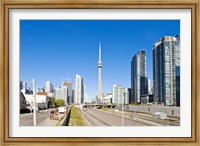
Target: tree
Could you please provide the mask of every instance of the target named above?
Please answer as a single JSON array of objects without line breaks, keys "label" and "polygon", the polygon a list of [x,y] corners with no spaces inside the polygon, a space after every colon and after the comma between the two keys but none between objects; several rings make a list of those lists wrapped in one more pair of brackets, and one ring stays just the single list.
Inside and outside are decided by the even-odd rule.
[{"label": "tree", "polygon": [[61,99],[57,99],[55,102],[55,104],[59,107],[60,106],[64,106],[64,100]]},{"label": "tree", "polygon": [[49,100],[49,107],[51,108],[55,106],[55,98],[54,97],[50,97]]}]

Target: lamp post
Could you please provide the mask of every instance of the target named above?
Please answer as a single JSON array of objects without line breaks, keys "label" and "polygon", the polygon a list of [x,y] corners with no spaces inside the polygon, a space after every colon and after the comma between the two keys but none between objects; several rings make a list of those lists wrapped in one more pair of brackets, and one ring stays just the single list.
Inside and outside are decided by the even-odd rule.
[{"label": "lamp post", "polygon": [[33,94],[33,107],[34,111],[33,116],[33,123],[35,127],[36,125],[36,93],[35,88],[36,90],[35,85],[35,79],[32,80]]},{"label": "lamp post", "polygon": [[122,126],[124,126],[124,104],[125,96],[127,93],[126,89],[124,87],[123,93],[124,95],[122,99]]},{"label": "lamp post", "polygon": [[166,107],[166,116],[167,122],[167,126],[169,126],[168,116],[167,115],[168,111],[168,107]]},{"label": "lamp post", "polygon": [[[123,98],[122,100],[122,126],[124,126],[124,115],[123,102]],[[125,97],[125,92],[124,95]]]}]

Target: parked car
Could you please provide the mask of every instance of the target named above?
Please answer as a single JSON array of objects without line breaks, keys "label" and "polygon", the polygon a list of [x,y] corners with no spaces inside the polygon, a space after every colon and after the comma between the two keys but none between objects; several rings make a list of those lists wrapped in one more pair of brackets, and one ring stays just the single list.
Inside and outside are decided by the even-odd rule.
[{"label": "parked car", "polygon": [[58,112],[60,113],[64,113],[66,109],[66,107],[64,106],[62,107],[58,107]]},{"label": "parked car", "polygon": [[153,115],[153,117],[161,119],[167,119],[167,117],[166,113],[162,112],[155,112]]}]

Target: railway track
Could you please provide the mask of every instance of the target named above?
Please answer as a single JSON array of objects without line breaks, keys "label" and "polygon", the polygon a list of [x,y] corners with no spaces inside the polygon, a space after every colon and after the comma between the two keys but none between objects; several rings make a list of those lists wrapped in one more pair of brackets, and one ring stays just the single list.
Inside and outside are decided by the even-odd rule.
[{"label": "railway track", "polygon": [[[86,120],[90,123],[91,126],[121,126],[122,124],[121,117],[117,116],[118,115],[113,115],[113,114],[102,111],[97,110],[93,109],[83,109],[81,110],[82,114]],[[124,118],[124,126],[153,126],[155,125],[145,122],[135,119],[132,119]]]},{"label": "railway track", "polygon": [[86,120],[93,126],[113,126],[106,121],[99,118],[99,117],[95,115],[90,113],[83,110],[82,113]]},{"label": "railway track", "polygon": [[[124,117],[124,125],[127,126],[156,126],[154,124],[150,124],[146,122],[140,121],[136,119],[132,119]],[[119,116],[120,115],[115,115],[104,111],[94,110],[101,113],[103,112],[107,114],[111,114],[108,116],[117,116],[118,118],[119,120],[120,118],[120,122],[118,122],[118,125],[121,126],[121,115]]]},{"label": "railway track", "polygon": [[[165,120],[164,120],[152,117],[144,115],[138,115],[138,114],[136,111],[135,114],[131,113],[125,113],[125,115],[126,115],[133,119],[133,117],[136,118],[144,120],[151,122],[160,124],[162,126],[181,126],[179,125],[181,124],[176,121],[174,121],[170,119],[167,120],[169,121]],[[153,126],[155,125],[151,125],[151,124],[148,126]],[[120,116],[122,115],[117,115]],[[129,119],[128,117],[127,119]]]}]

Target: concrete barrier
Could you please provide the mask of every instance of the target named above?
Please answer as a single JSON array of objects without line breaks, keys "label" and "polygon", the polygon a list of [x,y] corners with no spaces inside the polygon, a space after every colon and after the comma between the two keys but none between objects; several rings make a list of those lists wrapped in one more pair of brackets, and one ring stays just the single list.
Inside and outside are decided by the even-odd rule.
[{"label": "concrete barrier", "polygon": [[[154,114],[156,112],[163,112],[167,114],[167,116],[178,117],[180,117],[180,107],[176,107],[160,106],[124,106],[124,109],[127,110],[139,112],[149,113],[150,114]],[[117,106],[117,108],[121,109],[121,106]]]},{"label": "concrete barrier", "polygon": [[62,126],[68,126],[70,116],[71,112],[71,108],[69,108],[68,112],[63,121],[61,125]]}]

